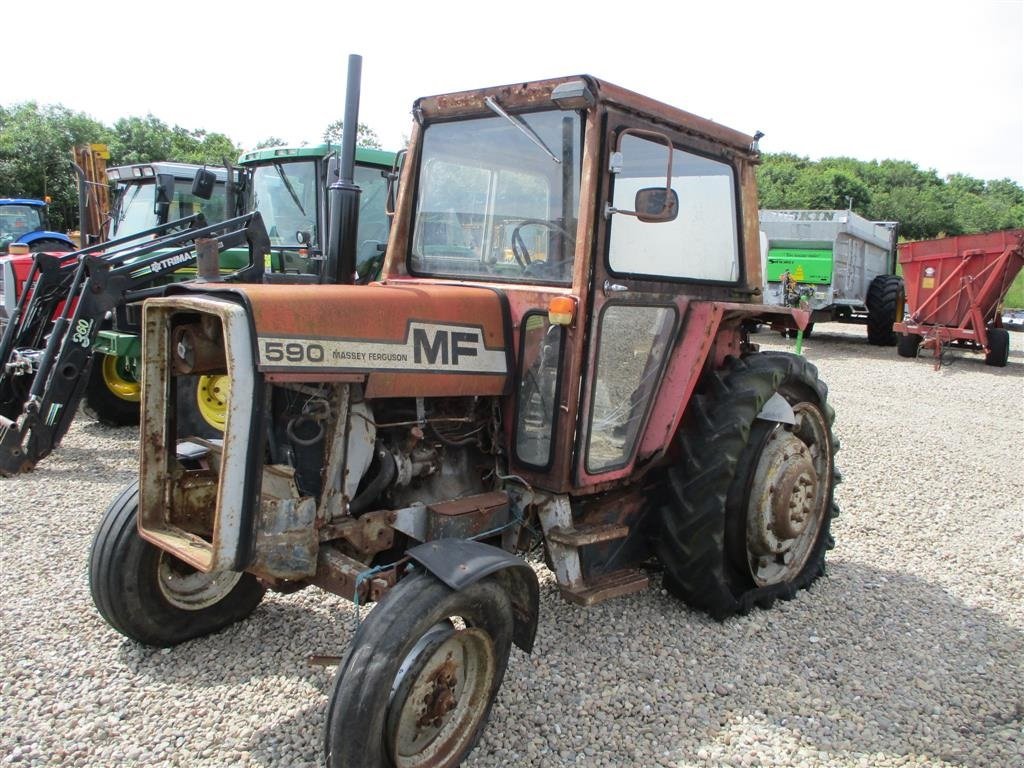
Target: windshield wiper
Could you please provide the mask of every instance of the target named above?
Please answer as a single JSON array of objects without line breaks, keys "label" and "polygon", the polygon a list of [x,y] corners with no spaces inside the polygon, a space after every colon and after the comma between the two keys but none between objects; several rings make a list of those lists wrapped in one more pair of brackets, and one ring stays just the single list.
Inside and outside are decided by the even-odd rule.
[{"label": "windshield wiper", "polygon": [[117,212],[117,217],[115,221],[115,230],[126,219],[129,209],[135,198],[141,190],[141,185],[132,185],[131,192],[131,197],[125,201],[125,191],[122,189],[120,202],[115,202],[115,209]]},{"label": "windshield wiper", "polygon": [[284,172],[281,164],[275,162],[273,165],[283,182],[291,198],[300,211],[303,216],[307,216],[307,215],[293,187]]},{"label": "windshield wiper", "polygon": [[545,152],[557,164],[561,164],[561,160],[552,152],[537,133],[527,124],[523,121],[511,115],[504,110],[493,97],[488,96],[485,99],[486,106],[498,115],[506,119],[529,139]]}]

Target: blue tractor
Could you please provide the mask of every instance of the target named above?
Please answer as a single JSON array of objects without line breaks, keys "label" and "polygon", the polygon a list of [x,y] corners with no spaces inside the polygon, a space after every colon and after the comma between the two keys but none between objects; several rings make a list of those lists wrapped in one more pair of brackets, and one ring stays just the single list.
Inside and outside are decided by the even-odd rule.
[{"label": "blue tractor", "polygon": [[11,243],[19,243],[28,244],[30,252],[47,251],[71,251],[77,249],[75,243],[65,234],[48,230],[47,207],[48,201],[23,198],[0,198],[0,254],[5,253]]}]

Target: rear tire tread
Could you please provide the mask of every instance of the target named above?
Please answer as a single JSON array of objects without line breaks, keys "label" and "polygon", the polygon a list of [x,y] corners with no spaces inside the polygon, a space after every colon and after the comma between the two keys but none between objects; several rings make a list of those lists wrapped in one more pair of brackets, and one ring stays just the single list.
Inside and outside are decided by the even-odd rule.
[{"label": "rear tire tread", "polygon": [[[720,620],[736,614],[745,614],[756,605],[770,605],[777,599],[789,599],[824,573],[824,550],[833,543],[829,529],[830,519],[839,513],[830,491],[829,506],[816,547],[805,569],[791,582],[749,589],[735,595],[728,572],[725,536],[725,508],[737,467],[750,436],[751,427],[764,404],[785,380],[795,381],[816,394],[830,432],[835,413],[827,402],[827,386],[817,378],[817,369],[804,358],[784,353],[764,352],[732,360],[727,376],[716,375],[722,382],[726,396],[717,398],[694,397],[688,417],[688,428],[680,432],[681,461],[667,471],[666,502],[660,506],[661,536],[655,546],[666,570],[665,587],[669,592]],[[834,452],[838,445],[831,434]]]}]

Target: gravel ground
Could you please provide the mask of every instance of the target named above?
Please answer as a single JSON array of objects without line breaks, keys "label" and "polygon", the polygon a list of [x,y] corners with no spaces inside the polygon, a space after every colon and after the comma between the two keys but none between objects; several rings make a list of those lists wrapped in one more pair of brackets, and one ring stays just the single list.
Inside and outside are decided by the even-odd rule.
[{"label": "gravel ground", "polygon": [[[791,602],[719,624],[691,611],[652,586],[646,593],[584,610],[560,601],[550,574],[541,567],[541,623],[533,656],[515,650],[490,723],[469,766],[1024,766],[1024,500],[1024,334],[1011,334],[1011,362],[1004,370],[987,368],[977,354],[965,354],[937,373],[928,362],[899,360],[893,349],[868,348],[859,327],[820,324],[805,349],[831,387],[845,481],[837,493],[844,514],[834,523],[836,541],[826,577]],[[311,589],[291,596],[270,595],[250,619],[217,635],[162,652],[136,646],[103,624],[87,593],[86,558],[95,526],[108,501],[134,476],[136,443],[132,429],[110,430],[80,420],[57,452],[30,475],[0,481],[2,577],[0,581],[0,763],[24,765],[298,766],[319,764],[321,734],[333,670],[306,664],[308,654],[341,654],[351,636],[354,616],[350,604]],[[783,347],[767,332],[758,339],[768,347]]]}]

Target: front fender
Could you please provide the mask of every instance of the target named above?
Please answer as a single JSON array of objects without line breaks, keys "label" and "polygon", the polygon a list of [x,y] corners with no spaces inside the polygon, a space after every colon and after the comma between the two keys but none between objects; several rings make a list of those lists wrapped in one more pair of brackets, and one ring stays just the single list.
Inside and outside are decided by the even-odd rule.
[{"label": "front fender", "polygon": [[406,554],[453,590],[460,590],[488,576],[495,576],[508,593],[512,603],[514,620],[513,643],[528,653],[532,651],[537,628],[539,607],[539,588],[536,575],[531,567],[521,559],[496,547],[472,540],[448,538],[430,541],[408,550]]}]

